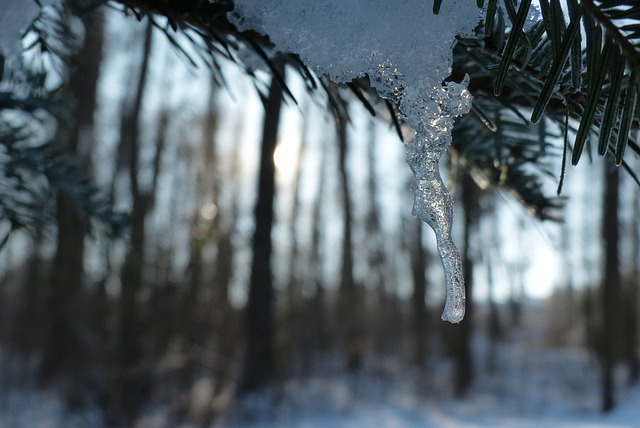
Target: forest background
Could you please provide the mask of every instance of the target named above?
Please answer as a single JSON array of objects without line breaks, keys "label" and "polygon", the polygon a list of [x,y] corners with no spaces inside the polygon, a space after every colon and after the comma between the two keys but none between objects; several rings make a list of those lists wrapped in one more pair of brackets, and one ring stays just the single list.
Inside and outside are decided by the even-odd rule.
[{"label": "forest background", "polygon": [[[206,425],[229,415],[237,398],[266,385],[280,385],[325,370],[367,373],[378,370],[392,377],[390,359],[433,380],[443,361],[452,363],[438,392],[460,397],[468,393],[481,366],[473,347],[473,337],[487,337],[491,354],[543,308],[545,317],[538,347],[566,347],[603,358],[604,337],[613,337],[612,361],[634,383],[639,377],[637,342],[640,197],[633,174],[625,174],[598,158],[568,170],[562,198],[553,196],[561,176],[563,130],[550,120],[512,139],[535,147],[535,166],[527,170],[543,196],[537,204],[507,186],[492,186],[484,171],[464,163],[467,142],[463,120],[450,155],[443,164],[456,200],[456,238],[464,255],[469,314],[459,327],[440,322],[443,276],[431,232],[410,216],[410,173],[404,164],[402,143],[387,104],[364,92],[323,82],[326,91],[309,91],[307,80],[283,65],[278,79],[252,50],[244,51],[243,67],[221,57],[213,70],[183,33],[171,33],[161,18],[139,20],[116,7],[93,13],[86,23],[78,54],[46,75],[45,86],[55,87],[60,103],[73,111],[72,116],[45,117],[3,108],[4,120],[15,131],[36,128],[52,135],[51,158],[67,165],[56,149],[73,154],[79,168],[50,181],[64,189],[65,179],[86,173],[98,190],[91,202],[112,201],[107,223],[89,221],[72,197],[33,199],[55,209],[55,216],[21,225],[7,218],[0,262],[2,272],[0,293],[3,378],[7,386],[30,378],[40,388],[51,388],[73,409],[98,405],[107,425],[131,425],[150,403],[163,406],[171,419]],[[615,324],[601,323],[608,280],[620,284]],[[274,324],[248,321],[252,286],[259,282],[268,296],[255,300]],[[271,336],[267,349],[273,360],[252,360],[246,346]],[[267,219],[266,228],[268,249],[258,242],[258,223]],[[270,174],[272,209],[260,199]],[[512,112],[497,118],[518,133]],[[613,274],[610,269],[610,248],[619,248]],[[614,406],[603,384],[602,408]],[[638,156],[628,155],[627,168],[634,171]],[[73,194],[75,181],[69,180],[66,195]],[[265,177],[265,162],[273,168]]]}]

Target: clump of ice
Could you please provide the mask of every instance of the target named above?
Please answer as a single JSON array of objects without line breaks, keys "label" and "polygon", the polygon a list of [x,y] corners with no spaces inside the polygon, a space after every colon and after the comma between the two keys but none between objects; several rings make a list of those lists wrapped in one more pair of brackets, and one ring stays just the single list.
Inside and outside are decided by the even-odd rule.
[{"label": "clump of ice", "polygon": [[451,73],[452,53],[456,35],[470,34],[479,21],[480,14],[473,0],[448,0],[443,3],[439,16],[432,14],[432,1],[413,0],[237,0],[230,18],[240,29],[251,29],[268,35],[279,51],[297,53],[309,67],[319,74],[326,74],[338,82],[345,82],[368,74],[371,84],[381,96],[396,102],[404,119],[416,132],[415,138],[406,144],[406,160],[414,174],[413,186],[414,200],[413,214],[429,224],[436,234],[438,249],[445,271],[447,295],[442,319],[456,323],[463,319],[465,304],[465,291],[460,257],[451,237],[453,202],[441,178],[438,161],[450,144],[454,118],[469,111],[472,99],[466,88],[466,82],[442,84]]},{"label": "clump of ice", "polygon": [[[18,56],[21,51],[21,41],[25,32],[37,17],[42,7],[34,0],[4,0],[2,3],[2,11],[0,14],[0,51],[7,59],[12,59]],[[41,2],[43,6],[52,2],[52,0]]]}]

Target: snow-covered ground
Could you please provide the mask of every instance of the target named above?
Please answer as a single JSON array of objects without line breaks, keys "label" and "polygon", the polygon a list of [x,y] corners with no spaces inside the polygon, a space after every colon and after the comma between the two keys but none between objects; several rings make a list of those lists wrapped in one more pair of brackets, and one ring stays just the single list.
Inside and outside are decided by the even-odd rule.
[{"label": "snow-covered ground", "polygon": [[[575,350],[537,350],[533,352],[526,347],[508,346],[505,353],[496,358],[494,372],[481,371],[474,386],[465,398],[454,398],[448,381],[451,367],[443,364],[435,374],[426,375],[398,367],[396,374],[375,375],[375,370],[366,370],[363,374],[352,376],[337,373],[329,376],[314,376],[304,380],[291,381],[280,391],[247,398],[233,416],[221,426],[242,427],[528,427],[640,427],[640,387],[620,387],[617,395],[618,407],[607,415],[599,412],[599,381],[597,363],[583,353]],[[485,368],[490,364],[485,360]]]},{"label": "snow-covered ground", "polygon": [[[576,347],[552,348],[544,344],[543,326],[513,329],[506,340],[492,348],[485,336],[477,335],[474,344],[477,375],[475,384],[465,398],[454,398],[450,381],[453,365],[442,358],[435,358],[425,372],[410,368],[398,358],[391,357],[378,361],[370,360],[359,374],[347,375],[335,364],[328,364],[308,377],[293,379],[268,392],[248,397],[236,404],[229,414],[216,420],[215,427],[488,427],[640,427],[640,386],[625,387],[624,371],[620,370],[615,410],[607,414],[600,413],[599,371],[595,357]],[[102,416],[97,408],[89,408],[79,412],[66,410],[61,399],[50,392],[36,390],[28,376],[21,382],[21,374],[11,373],[0,376],[0,428],[15,428],[102,427]],[[136,426],[140,428],[174,427],[163,408],[157,406],[146,410]],[[182,425],[188,427],[201,425]]]},{"label": "snow-covered ground", "polygon": [[348,376],[336,368],[321,370],[310,378],[291,380],[278,391],[246,398],[226,422],[217,425],[232,427],[424,427],[557,427],[565,428],[590,427],[640,427],[640,385],[627,386],[625,367],[619,367],[615,410],[606,414],[600,412],[600,379],[597,358],[580,347],[551,347],[548,343],[550,306],[534,305],[526,311],[522,327],[510,327],[504,340],[494,345],[483,333],[476,334],[473,345],[476,375],[474,385],[464,398],[455,398],[451,382],[453,365],[441,357],[433,359],[426,371],[418,371],[392,358],[368,364],[361,374]]},{"label": "snow-covered ground", "polygon": [[456,400],[431,397],[427,398],[394,388],[376,399],[367,395],[372,391],[363,391],[365,384],[357,387],[347,385],[339,380],[333,380],[332,384],[317,380],[306,387],[315,390],[313,402],[306,401],[303,405],[287,403],[269,411],[255,414],[253,418],[237,418],[229,423],[219,426],[251,427],[459,427],[640,427],[640,394],[638,390],[626,391],[618,409],[606,416],[594,410],[580,409],[561,402],[551,403],[552,399],[546,400],[534,400],[530,403],[506,396],[497,396],[491,393],[473,392],[467,399]]}]

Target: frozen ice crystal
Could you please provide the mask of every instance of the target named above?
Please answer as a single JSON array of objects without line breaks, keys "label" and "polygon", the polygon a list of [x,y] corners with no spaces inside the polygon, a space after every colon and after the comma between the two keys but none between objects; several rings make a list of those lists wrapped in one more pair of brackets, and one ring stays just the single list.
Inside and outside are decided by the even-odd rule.
[{"label": "frozen ice crystal", "polygon": [[442,83],[451,72],[452,52],[456,35],[471,33],[480,16],[473,0],[448,0],[443,4],[439,15],[433,15],[431,2],[415,0],[237,0],[230,18],[240,29],[252,29],[268,35],[279,51],[297,53],[316,73],[329,75],[334,81],[345,82],[366,75],[379,95],[397,103],[403,119],[416,131],[415,138],[406,144],[406,160],[413,173],[414,215],[429,224],[436,234],[438,250],[444,269],[448,290],[442,319],[455,323],[462,321],[465,309],[465,290],[460,257],[451,237],[453,202],[440,176],[439,160],[451,142],[451,132],[455,117],[468,112],[471,105],[471,94],[466,90],[467,78],[461,83]]}]

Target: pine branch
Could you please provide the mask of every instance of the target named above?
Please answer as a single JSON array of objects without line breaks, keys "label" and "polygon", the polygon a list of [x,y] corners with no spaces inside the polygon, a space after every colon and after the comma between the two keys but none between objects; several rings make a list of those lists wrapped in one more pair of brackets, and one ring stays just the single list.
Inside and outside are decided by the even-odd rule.
[{"label": "pine branch", "polygon": [[[621,31],[621,30],[606,13],[603,9],[597,7],[593,0],[582,0],[582,5],[587,12],[601,25],[603,26],[609,35],[622,50],[623,53],[627,60],[632,64],[634,69],[640,71],[640,52]],[[630,16],[628,17],[623,14],[625,13],[620,13],[617,19],[629,19],[639,21],[637,17]],[[604,7],[606,3],[604,1],[602,7]]]},{"label": "pine branch", "polygon": [[13,124],[0,120],[0,146],[4,155],[0,167],[0,220],[8,221],[13,230],[23,228],[34,234],[42,233],[52,224],[55,216],[55,196],[60,194],[72,201],[80,215],[109,227],[113,235],[119,235],[127,224],[127,216],[123,213],[117,213],[112,210],[110,201],[100,195],[99,191],[91,185],[90,181],[81,171],[72,157],[54,147],[53,141],[41,142],[27,116],[22,124]]}]

